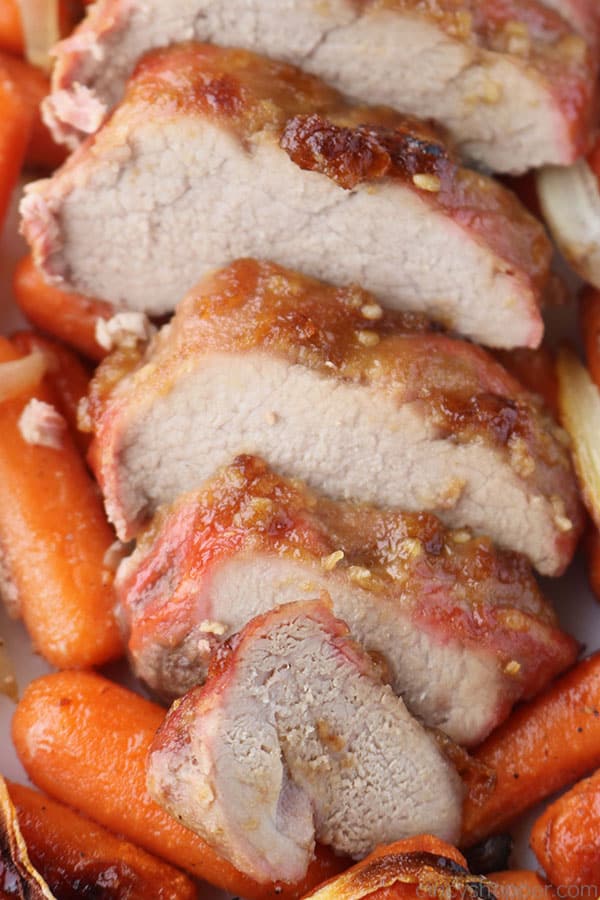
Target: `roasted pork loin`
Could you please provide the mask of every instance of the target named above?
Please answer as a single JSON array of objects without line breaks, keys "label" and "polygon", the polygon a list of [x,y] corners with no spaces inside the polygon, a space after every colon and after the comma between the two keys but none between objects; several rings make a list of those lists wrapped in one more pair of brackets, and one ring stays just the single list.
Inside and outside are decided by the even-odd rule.
[{"label": "roasted pork loin", "polygon": [[284,603],[329,593],[335,615],[346,622],[355,640],[386,664],[392,689],[403,698],[410,711],[426,724],[443,730],[460,745],[478,744],[508,713],[513,703],[540,690],[553,676],[576,660],[578,645],[559,630],[553,611],[544,601],[524,557],[495,550],[488,539],[472,537],[468,531],[447,531],[433,515],[385,511],[359,504],[331,501],[273,473],[264,462],[252,457],[240,457],[207,484],[159,512],[130,557],[121,564],[116,583],[119,606],[133,669],[154,691],[171,700],[205,680],[211,653],[255,616]]},{"label": "roasted pork loin", "polygon": [[594,109],[594,82],[597,69],[594,54],[574,29],[591,38],[598,29],[596,0],[551,0],[546,4],[532,0],[437,0],[425,4],[419,0],[338,0],[320,5],[312,0],[290,0],[282,7],[271,0],[183,0],[175,9],[159,0],[102,0],[92,8],[73,36],[60,44],[47,116],[57,135],[75,145],[81,136],[96,130],[110,107],[122,97],[124,85],[142,51],[191,38],[224,46],[238,46],[298,65],[330,82],[340,90],[371,103],[386,103],[404,112],[437,119],[449,129],[463,154],[497,171],[518,172],[545,164],[568,164],[586,150]]},{"label": "roasted pork loin", "polygon": [[543,329],[538,303],[549,273],[550,246],[542,227],[504,186],[460,166],[433,128],[387,109],[355,106],[320,81],[292,67],[241,51],[190,44],[152,53],[138,68],[125,98],[105,127],[51,179],[30,186],[23,205],[24,231],[47,279],[71,289],[152,314],[168,312],[205,273],[238,257],[268,255],[277,262],[338,283],[359,282],[392,308],[417,310],[482,343],[505,347],[539,344]]},{"label": "roasted pork loin", "polygon": [[252,620],[216,660],[206,685],[185,695],[172,708],[153,743],[148,758],[148,789],[153,797],[186,826],[205,838],[219,853],[257,881],[301,879],[313,855],[315,840],[355,857],[362,857],[380,844],[427,831],[454,843],[460,831],[462,783],[435,740],[408,712],[404,704],[381,679],[374,661],[350,639],[346,625],[335,618],[323,602],[298,602],[285,605]]},{"label": "roasted pork loin", "polygon": [[260,456],[285,477],[296,477],[332,497],[436,514],[450,527],[470,526],[503,547],[525,553],[543,574],[558,574],[569,563],[580,532],[581,515],[574,478],[562,433],[512,377],[482,349],[428,330],[416,316],[383,311],[369,294],[356,288],[335,288],[267,263],[244,259],[212,274],[190,293],[141,359],[130,351],[111,357],[101,366],[91,389],[88,427],[95,431],[91,459],[104,493],[107,510],[122,540],[130,539],[159,506],[198,486],[241,452]]}]

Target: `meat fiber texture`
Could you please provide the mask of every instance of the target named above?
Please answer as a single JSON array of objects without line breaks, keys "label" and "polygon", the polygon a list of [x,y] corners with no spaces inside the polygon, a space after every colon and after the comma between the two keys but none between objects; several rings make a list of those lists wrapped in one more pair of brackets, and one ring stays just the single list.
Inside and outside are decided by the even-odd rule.
[{"label": "meat fiber texture", "polygon": [[22,206],[24,231],[45,277],[54,284],[150,314],[168,313],[207,271],[243,256],[267,256],[276,262],[340,284],[359,282],[389,307],[421,311],[451,329],[485,344],[503,347],[539,345],[544,330],[538,304],[548,280],[551,247],[542,227],[507,189],[491,179],[462,167],[434,128],[384,107],[363,107],[350,102],[319,80],[290,66],[237,50],[189,44],[153,53],[139,65],[123,101],[103,128],[51,178],[29,186]]},{"label": "meat fiber texture", "polygon": [[331,82],[336,88],[370,103],[385,103],[407,113],[438,119],[449,129],[462,153],[493,170],[516,173],[545,164],[569,164],[586,151],[594,115],[594,83],[597,70],[596,44],[599,28],[597,0],[462,0],[437,0],[425,4],[417,0],[337,0],[319,5],[312,0],[288,0],[283,6],[271,0],[182,0],[174,6],[157,0],[99,0],[73,35],[58,45],[52,95],[46,107],[47,118],[59,138],[75,146],[81,137],[98,129],[108,110],[122,97],[125,82],[143,51],[192,38],[224,46],[237,46],[295,64]]},{"label": "meat fiber texture", "polygon": [[141,358],[131,351],[111,356],[100,368],[92,385],[88,413],[95,436],[90,457],[104,494],[107,511],[121,539],[129,540],[161,505],[198,486],[241,452],[260,456],[285,477],[294,477],[335,499],[348,499],[415,512],[434,512],[450,528],[471,527],[503,547],[526,554],[543,574],[558,574],[569,564],[581,529],[582,517],[564,434],[509,374],[482,349],[428,330],[420,317],[383,311],[366,291],[334,288],[271,264],[245,259],[212,274],[190,293]]},{"label": "meat fiber texture", "polygon": [[527,562],[517,555],[496,550],[488,539],[473,537],[468,530],[448,531],[433,515],[393,512],[355,503],[332,501],[272,472],[263,461],[247,456],[238,458],[202,487],[160,510],[137,544],[134,553],[122,562],[116,580],[117,599],[133,669],[153,691],[172,700],[206,679],[210,655],[252,618],[286,602],[329,594],[335,615],[346,622],[354,638],[384,665],[394,693],[402,696],[409,710],[427,725],[441,729],[460,745],[477,744],[507,716],[514,702],[536,693],[577,658],[578,644],[560,631],[555,615],[541,595]]},{"label": "meat fiber texture", "polygon": [[381,679],[372,659],[351,640],[345,625],[334,617],[324,602],[287,604],[252,620],[217,659],[205,687],[193,690],[172,707],[149,752],[147,785],[152,797],[187,827],[199,834],[236,867],[259,881],[301,879],[312,857],[316,840],[360,859],[380,844],[427,832],[454,843],[460,832],[462,783],[433,736],[411,717],[403,703]]}]

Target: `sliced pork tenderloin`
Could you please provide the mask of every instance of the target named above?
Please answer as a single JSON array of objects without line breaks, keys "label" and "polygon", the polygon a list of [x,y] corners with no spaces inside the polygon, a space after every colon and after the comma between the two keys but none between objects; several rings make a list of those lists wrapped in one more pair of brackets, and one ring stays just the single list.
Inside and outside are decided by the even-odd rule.
[{"label": "sliced pork tenderloin", "polygon": [[[325,79],[340,90],[371,103],[388,104],[404,112],[439,120],[449,129],[462,153],[492,169],[505,172],[519,172],[544,164],[569,164],[587,149],[594,110],[594,85],[598,59],[573,28],[593,34],[593,0],[552,0],[546,4],[532,0],[438,0],[424,5],[420,0],[340,0],[320,5],[311,0],[289,0],[283,8],[271,0],[182,0],[175,10],[159,0],[100,0],[72,36],[58,46],[52,93],[45,114],[58,137],[74,146],[83,135],[96,131],[110,108],[121,99],[125,82],[144,51],[193,38],[224,46],[237,46],[295,64]],[[553,5],[567,20],[551,10]]]},{"label": "sliced pork tenderloin", "polygon": [[101,366],[90,390],[89,425],[95,433],[91,458],[112,520],[121,539],[129,540],[159,506],[198,486],[241,452],[261,456],[285,477],[297,477],[333,498],[350,499],[412,511],[433,511],[450,527],[470,526],[506,548],[525,553],[544,574],[558,574],[570,561],[581,529],[581,512],[569,459],[560,431],[516,381],[482,349],[426,330],[423,320],[411,315],[383,311],[371,295],[357,288],[335,288],[269,263],[243,259],[207,277],[184,301],[141,359],[131,353],[111,357]]},{"label": "sliced pork tenderloin", "polygon": [[125,98],[106,126],[51,179],[30,186],[23,205],[24,229],[45,276],[56,284],[152,314],[167,312],[208,271],[237,257],[268,254],[277,262],[338,283],[360,282],[390,307],[422,311],[451,328],[481,342],[499,346],[537,345],[544,331],[538,303],[548,276],[551,247],[540,223],[527,213],[511,192],[490,179],[461,167],[432,128],[387,109],[354,106],[321,82],[292,67],[239,51],[192,44],[153,53],[139,66]]},{"label": "sliced pork tenderloin", "polygon": [[147,785],[151,795],[184,825],[200,835],[235,866],[258,881],[296,881],[303,876],[312,857],[316,839],[342,853],[361,858],[380,844],[427,831],[454,843],[460,832],[462,783],[433,736],[413,719],[402,702],[382,680],[372,659],[352,641],[344,623],[334,617],[324,602],[299,602],[285,605],[252,620],[220,655],[204,688],[194,689],[173,706],[149,751]]},{"label": "sliced pork tenderloin", "polygon": [[240,457],[197,492],[191,492],[160,512],[138,542],[134,553],[122,562],[116,580],[118,603],[134,671],[157,693],[171,700],[205,680],[211,653],[255,616],[291,600],[314,598],[326,590],[332,601],[334,614],[346,622],[354,638],[386,665],[391,686],[420,720],[447,733],[457,744],[478,744],[509,712],[514,702],[537,692],[577,658],[578,644],[560,631],[554,613],[544,601],[524,557],[495,550],[488,539],[472,537],[468,531],[447,531],[434,516],[383,511],[360,504],[331,501],[271,472],[264,462],[252,457]]}]

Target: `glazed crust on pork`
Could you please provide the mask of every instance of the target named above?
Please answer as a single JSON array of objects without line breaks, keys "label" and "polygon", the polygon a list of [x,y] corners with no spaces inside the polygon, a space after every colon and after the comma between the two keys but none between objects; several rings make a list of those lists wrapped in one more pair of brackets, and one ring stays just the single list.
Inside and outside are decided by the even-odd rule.
[{"label": "glazed crust on pork", "polygon": [[286,604],[252,620],[219,656],[204,688],[195,688],[171,708],[149,751],[147,784],[152,797],[242,871],[259,881],[300,879],[309,865],[316,839],[342,853],[361,858],[382,843],[429,831],[453,843],[460,832],[462,783],[433,736],[414,720],[389,686],[382,683],[372,659],[351,640],[345,624],[335,618],[323,601]]},{"label": "glazed crust on pork", "polygon": [[426,4],[418,0],[340,0],[319,5],[311,0],[291,0],[281,9],[268,0],[180,0],[175,9],[159,0],[100,0],[72,36],[58,46],[52,94],[46,114],[58,136],[74,145],[83,136],[96,130],[110,107],[121,99],[126,80],[143,51],[192,38],[224,46],[237,46],[292,63],[331,82],[336,88],[370,103],[385,103],[405,112],[437,119],[451,131],[462,152],[494,170],[516,172],[550,163],[563,164],[574,161],[587,147],[594,111],[594,84],[597,60],[578,33],[594,45],[598,32],[597,0],[465,0],[437,0]]},{"label": "glazed crust on pork", "polygon": [[95,437],[91,456],[110,516],[122,540],[130,539],[161,505],[198,486],[241,452],[261,456],[283,476],[300,478],[326,495],[412,511],[433,511],[450,527],[470,526],[503,547],[525,553],[545,575],[561,572],[572,558],[582,521],[575,481],[560,431],[512,377],[482,349],[426,330],[422,319],[381,310],[371,295],[356,288],[335,288],[267,263],[243,260],[213,274],[192,291],[142,359],[117,356],[102,365],[93,384],[89,410]]},{"label": "glazed crust on pork", "polygon": [[22,207],[24,232],[47,279],[63,287],[156,315],[170,311],[207,271],[243,256],[268,256],[276,262],[336,283],[361,283],[389,307],[419,311],[480,342],[502,347],[539,345],[544,329],[538,304],[548,278],[551,247],[543,229],[509,190],[491,179],[462,167],[433,127],[385,108],[352,104],[323,82],[292,67],[244,51],[189,44],[151,53],[138,65],[124,99],[105,126],[50,179],[30,185]]},{"label": "glazed crust on pork", "polygon": [[137,542],[135,552],[121,563],[116,583],[118,601],[134,672],[159,694],[172,700],[205,680],[211,653],[255,616],[293,599],[310,598],[325,590],[331,598],[335,615],[346,622],[355,639],[385,665],[391,686],[420,720],[445,732],[459,744],[478,744],[508,713],[514,702],[537,693],[550,679],[576,659],[578,645],[561,631],[551,608],[544,600],[524,558],[495,549],[488,539],[474,537],[467,531],[449,531],[431,514],[408,514],[328,499],[272,472],[261,459],[241,456],[202,487],[161,510]]}]

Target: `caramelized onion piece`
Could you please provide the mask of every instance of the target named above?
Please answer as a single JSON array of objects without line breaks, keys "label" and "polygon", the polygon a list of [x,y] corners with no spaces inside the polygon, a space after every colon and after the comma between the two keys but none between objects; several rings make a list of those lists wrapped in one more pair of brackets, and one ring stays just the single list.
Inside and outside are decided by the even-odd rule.
[{"label": "caramelized onion piece", "polygon": [[9,795],[5,780],[0,775],[0,890],[16,887],[16,896],[25,897],[29,900],[56,900],[47,885],[30,861],[26,845],[20,830],[16,812]]},{"label": "caramelized onion piece", "polygon": [[600,528],[600,392],[593,382],[587,370],[572,351],[563,348],[560,353],[558,363],[559,393],[559,404],[562,423],[571,438],[574,463],[579,480],[583,499],[596,525]]},{"label": "caramelized onion piece", "polygon": [[48,362],[45,355],[36,350],[21,359],[0,363],[0,402],[14,399],[26,392],[36,388],[47,370]]},{"label": "caramelized onion piece", "polygon": [[17,686],[13,667],[4,642],[0,637],[0,694],[3,694],[15,701],[17,700]]},{"label": "caramelized onion piece", "polygon": [[27,58],[32,64],[45,69],[49,69],[51,65],[50,51],[60,38],[60,23],[59,0],[19,0],[25,40],[25,53]]}]

